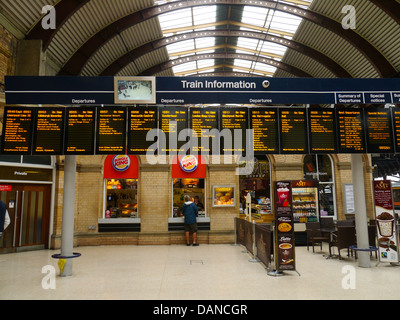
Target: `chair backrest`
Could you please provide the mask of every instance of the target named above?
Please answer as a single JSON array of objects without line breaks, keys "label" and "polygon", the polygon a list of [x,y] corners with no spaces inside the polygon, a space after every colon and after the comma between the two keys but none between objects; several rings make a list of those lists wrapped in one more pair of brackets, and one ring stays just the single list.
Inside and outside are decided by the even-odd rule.
[{"label": "chair backrest", "polygon": [[353,221],[343,220],[338,220],[337,222],[337,226],[354,226],[354,222]]},{"label": "chair backrest", "polygon": [[321,228],[333,228],[334,226],[334,224],[333,217],[329,217],[323,218],[321,216],[320,223]]},{"label": "chair backrest", "polygon": [[337,244],[339,249],[342,248],[347,248],[351,245],[357,244],[356,243],[356,230],[354,226],[338,226],[337,230]]},{"label": "chair backrest", "polygon": [[317,222],[307,222],[306,225],[306,230],[308,234],[308,235],[313,236],[320,236],[321,234],[320,228],[320,224]]},{"label": "chair backrest", "polygon": [[368,227],[368,231],[369,245],[372,246],[376,247],[376,228],[378,228],[374,225],[369,225]]}]

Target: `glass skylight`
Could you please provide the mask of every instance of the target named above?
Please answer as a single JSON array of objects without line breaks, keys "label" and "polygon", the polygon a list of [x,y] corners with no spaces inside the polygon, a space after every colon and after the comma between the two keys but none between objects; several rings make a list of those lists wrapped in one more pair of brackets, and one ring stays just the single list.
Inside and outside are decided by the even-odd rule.
[{"label": "glass skylight", "polygon": [[[165,37],[185,33],[204,30],[215,30],[217,25],[229,24],[244,31],[261,32],[290,40],[296,32],[303,18],[281,11],[248,5],[244,6],[242,12],[236,8],[234,9],[243,15],[240,22],[237,18],[225,18],[229,15],[221,14],[220,8],[227,5],[211,5],[186,8],[159,15],[160,26]],[[239,54],[250,54],[271,59],[279,62],[285,54],[287,47],[276,43],[251,38],[239,37],[236,45],[229,43],[222,44],[219,41],[217,46],[216,38],[200,38],[187,40],[167,45],[167,50],[172,60],[197,54],[212,53],[217,49],[224,49],[230,52],[234,51]],[[272,65],[265,63],[251,61],[243,59],[234,59],[233,62],[225,63],[215,66],[216,61],[212,59],[194,61],[174,66],[173,71],[175,75],[194,75],[206,72],[209,73],[214,71],[217,66],[237,72],[268,76],[273,76],[276,71],[276,64]],[[307,9],[313,0],[272,0],[285,5],[296,6],[300,9]],[[176,0],[158,0],[156,4],[161,5],[176,2]],[[221,16],[218,21],[216,16]]]}]

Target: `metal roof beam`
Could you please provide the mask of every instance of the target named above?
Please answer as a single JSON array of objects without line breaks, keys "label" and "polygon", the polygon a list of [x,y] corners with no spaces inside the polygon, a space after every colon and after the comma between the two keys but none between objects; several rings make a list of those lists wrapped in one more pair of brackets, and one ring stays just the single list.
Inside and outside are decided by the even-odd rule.
[{"label": "metal roof beam", "polygon": [[[248,54],[230,53],[206,53],[208,54],[195,55],[176,59],[165,62],[154,66],[142,72],[138,75],[147,76],[154,75],[162,71],[190,62],[211,59],[239,59],[244,60],[270,65],[279,69],[281,69],[298,77],[304,77],[311,78],[312,76],[300,69],[285,63],[264,57],[260,57],[253,55]],[[231,66],[233,68],[246,71],[253,72],[261,73],[265,75],[271,75],[271,73],[267,71],[258,70],[240,67],[241,66]],[[176,73],[177,76],[182,73]]]},{"label": "metal roof beam", "polygon": [[39,39],[43,41],[43,49],[46,50],[57,33],[68,20],[72,16],[87,3],[91,0],[62,0],[57,3],[55,7],[56,13],[56,23],[57,27],[55,30],[51,29],[46,30],[41,26],[41,18],[27,35],[26,39],[30,40],[35,39]]},{"label": "metal roof beam", "polygon": [[243,37],[276,43],[299,52],[317,61],[323,65],[339,78],[351,78],[352,76],[341,66],[327,56],[309,47],[295,41],[254,31],[224,30],[213,30],[211,31],[202,31],[185,33],[174,36],[164,38],[145,44],[140,47],[134,49],[116,60],[107,67],[100,75],[103,76],[113,76],[135,59],[134,60],[149,52],[171,44],[192,39],[195,39],[207,37]]},{"label": "metal roof beam", "polygon": [[385,77],[392,77],[397,74],[396,70],[380,52],[364,38],[352,30],[344,30],[340,23],[321,14],[294,6],[273,1],[259,0],[260,1],[248,0],[213,0],[209,1],[189,0],[183,0],[167,4],[153,7],[139,11],[122,18],[107,26],[82,45],[63,67],[59,74],[64,75],[78,75],[86,63],[98,49],[115,36],[118,31],[120,32],[136,24],[168,12],[171,12],[182,9],[200,6],[219,5],[242,6],[247,5],[273,9],[300,17],[310,21],[331,31],[345,39],[358,49],[368,60],[374,67],[380,76]]}]

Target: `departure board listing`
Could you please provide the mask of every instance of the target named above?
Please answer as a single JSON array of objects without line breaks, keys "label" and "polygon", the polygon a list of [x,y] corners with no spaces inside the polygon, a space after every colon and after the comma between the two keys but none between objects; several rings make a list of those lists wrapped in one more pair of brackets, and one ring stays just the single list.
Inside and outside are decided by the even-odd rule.
[{"label": "departure board listing", "polygon": [[307,125],[306,109],[295,109],[280,109],[280,124],[281,132],[280,143],[281,153],[294,153],[292,154],[301,153],[308,153]]},{"label": "departure board listing", "polygon": [[6,108],[4,114],[4,122],[2,138],[2,149],[1,147],[3,153],[18,154],[30,154],[31,150],[32,136],[33,110],[29,108]]},{"label": "departure board listing", "polygon": [[[220,118],[221,140],[220,139],[221,147],[221,152],[227,153],[233,152],[235,154],[241,154],[245,152],[247,139],[246,131],[248,128],[248,108],[220,108]],[[230,134],[224,135],[224,129],[230,130]]]},{"label": "departure board listing", "polygon": [[95,108],[67,108],[66,125],[65,148],[65,154],[76,154],[89,155],[94,154],[94,145],[95,137],[94,139],[95,129]]},{"label": "departure board listing", "polygon": [[160,128],[165,134],[165,141],[163,137],[159,140],[160,145],[158,150],[162,153],[175,152],[180,152],[184,151],[182,147],[183,147],[189,137],[180,137],[180,134],[184,131],[182,130],[188,129],[188,108],[177,107],[179,108],[160,108]]},{"label": "departure board listing", "polygon": [[337,109],[337,127],[338,137],[339,153],[362,153],[366,151],[365,144],[364,133],[364,129],[363,114],[362,109],[350,109],[346,110],[342,109]]},{"label": "departure board listing", "polygon": [[216,139],[220,138],[219,137],[218,132],[219,121],[218,112],[218,108],[191,108],[190,113],[190,119],[191,129],[193,130],[193,134],[192,138],[196,138],[198,143],[192,147],[194,152],[213,153],[213,147],[219,148]]},{"label": "departure board listing", "polygon": [[336,153],[337,149],[336,140],[335,115],[334,109],[309,109],[309,129],[310,151],[312,153]]},{"label": "departure board listing", "polygon": [[34,147],[33,154],[45,154],[62,155],[64,152],[64,120],[65,108],[38,108],[36,115],[35,128]]},{"label": "departure board listing", "polygon": [[278,138],[278,114],[277,109],[269,108],[255,108],[251,110],[251,129],[253,129],[254,137],[254,143],[253,145],[255,154],[275,153],[279,153]]},{"label": "departure board listing", "polygon": [[367,153],[393,153],[394,149],[391,118],[390,109],[365,109],[365,115],[367,139]]},{"label": "departure board listing", "polygon": [[97,148],[96,153],[101,154],[124,154],[126,150],[126,108],[98,108],[98,116],[97,123],[98,121],[97,140]]},{"label": "departure board listing", "polygon": [[400,109],[398,108],[392,108],[392,114],[394,130],[394,140],[396,154],[400,152]]},{"label": "departure board listing", "polygon": [[143,107],[139,108],[129,108],[128,111],[129,116],[128,129],[128,154],[145,154],[146,152],[150,152],[154,153],[156,151],[156,147],[154,147],[154,141],[147,141],[147,135],[149,131],[158,127],[157,121],[158,117],[158,111],[157,107]]}]

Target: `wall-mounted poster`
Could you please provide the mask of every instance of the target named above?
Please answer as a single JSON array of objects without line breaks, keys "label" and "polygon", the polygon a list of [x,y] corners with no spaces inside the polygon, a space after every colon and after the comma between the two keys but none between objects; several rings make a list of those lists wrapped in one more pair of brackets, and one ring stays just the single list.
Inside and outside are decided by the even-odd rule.
[{"label": "wall-mounted poster", "polygon": [[393,203],[391,181],[387,180],[380,180],[378,181],[374,181],[374,190],[375,210],[376,218],[379,259],[380,262],[392,262],[396,263],[399,261],[398,246],[399,242]]},{"label": "wall-mounted poster", "polygon": [[292,204],[292,190],[291,181],[275,181],[276,203],[276,253],[275,257],[276,261],[276,267],[278,271],[296,271],[295,262],[295,247],[294,230]]}]

